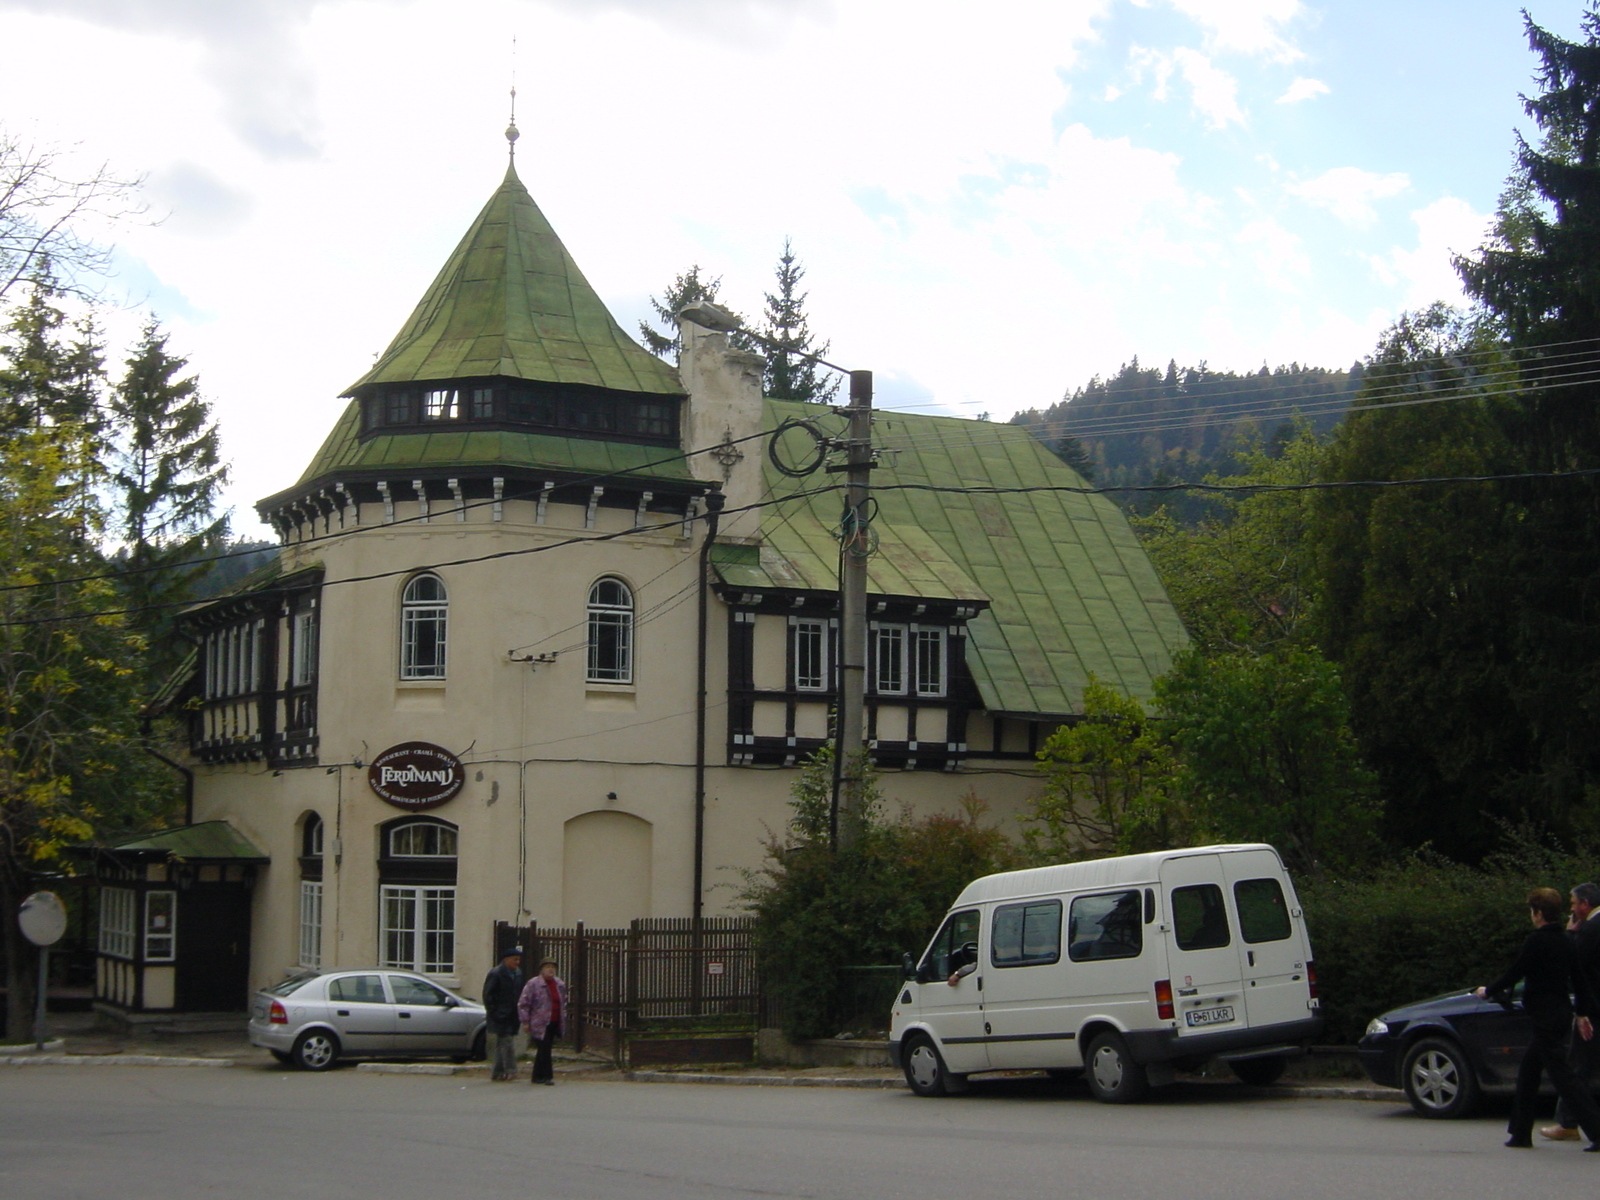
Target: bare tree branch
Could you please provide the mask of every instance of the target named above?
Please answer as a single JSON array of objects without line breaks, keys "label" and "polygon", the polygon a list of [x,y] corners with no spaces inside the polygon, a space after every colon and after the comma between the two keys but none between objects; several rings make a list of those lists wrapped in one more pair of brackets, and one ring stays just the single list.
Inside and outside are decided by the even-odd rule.
[{"label": "bare tree branch", "polygon": [[89,290],[85,278],[105,274],[111,263],[112,247],[95,239],[85,226],[109,225],[142,216],[148,208],[136,195],[143,179],[118,177],[105,163],[85,177],[71,178],[63,171],[60,149],[28,143],[0,129],[0,301],[43,258],[49,257],[66,291],[83,294]]}]

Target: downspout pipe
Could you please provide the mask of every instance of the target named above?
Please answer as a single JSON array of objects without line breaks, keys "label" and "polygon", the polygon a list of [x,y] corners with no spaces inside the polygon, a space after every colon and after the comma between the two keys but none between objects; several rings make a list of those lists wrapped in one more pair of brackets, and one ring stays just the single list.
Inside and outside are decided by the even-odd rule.
[{"label": "downspout pipe", "polygon": [[720,514],[725,504],[725,496],[719,491],[710,491],[704,497],[706,526],[700,552],[697,627],[697,653],[695,777],[692,916],[698,930],[703,913],[706,751],[707,725],[707,673],[710,563],[710,552],[717,536]]}]

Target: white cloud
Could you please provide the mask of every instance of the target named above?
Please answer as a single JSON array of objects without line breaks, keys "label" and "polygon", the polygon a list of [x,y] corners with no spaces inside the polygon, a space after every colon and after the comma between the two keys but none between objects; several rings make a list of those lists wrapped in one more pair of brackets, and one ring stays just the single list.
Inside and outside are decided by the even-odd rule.
[{"label": "white cloud", "polygon": [[1230,124],[1244,124],[1244,115],[1237,103],[1238,82],[1227,72],[1215,66],[1207,56],[1189,48],[1180,48],[1174,52],[1174,58],[1185,80],[1191,88],[1191,98],[1194,108],[1204,116],[1209,128],[1220,129]]},{"label": "white cloud", "polygon": [[1234,239],[1245,251],[1253,263],[1259,280],[1280,291],[1298,292],[1312,272],[1311,260],[1300,238],[1270,218],[1260,218],[1246,222]]},{"label": "white cloud", "polygon": [[1320,80],[1306,77],[1297,77],[1291,83],[1284,93],[1278,97],[1276,103],[1283,104],[1293,104],[1302,102],[1330,92],[1329,87]]},{"label": "white cloud", "polygon": [[1230,124],[1244,124],[1245,117],[1238,104],[1238,84],[1233,76],[1215,65],[1207,55],[1190,48],[1179,48],[1169,53],[1146,47],[1135,46],[1129,52],[1129,67],[1134,83],[1142,83],[1147,75],[1153,79],[1152,98],[1164,102],[1169,96],[1169,85],[1175,73],[1188,85],[1192,107],[1212,129],[1221,129]]},{"label": "white cloud", "polygon": [[1374,201],[1396,196],[1410,187],[1409,177],[1403,173],[1378,174],[1353,167],[1332,168],[1316,178],[1288,186],[1288,192],[1328,211],[1345,224],[1358,229],[1370,227],[1378,220]]},{"label": "white cloud", "polygon": [[1284,35],[1283,28],[1307,13],[1300,0],[1168,0],[1172,7],[1199,24],[1206,34],[1206,48],[1214,53],[1235,53],[1284,63],[1298,60],[1305,55]]},{"label": "white cloud", "polygon": [[1467,202],[1454,197],[1445,197],[1410,213],[1417,230],[1417,243],[1414,249],[1395,247],[1383,254],[1369,257],[1375,274],[1385,284],[1405,287],[1403,308],[1419,309],[1438,300],[1459,304],[1463,298],[1460,281],[1451,261],[1452,255],[1469,253],[1479,247],[1487,237],[1492,217],[1474,210]]}]

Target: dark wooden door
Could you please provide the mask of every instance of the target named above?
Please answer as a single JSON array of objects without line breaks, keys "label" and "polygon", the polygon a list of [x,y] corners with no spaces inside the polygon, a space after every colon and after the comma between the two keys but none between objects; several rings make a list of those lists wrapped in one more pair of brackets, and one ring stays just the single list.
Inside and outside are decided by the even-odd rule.
[{"label": "dark wooden door", "polygon": [[176,1008],[185,1012],[240,1012],[247,1011],[251,893],[241,885],[201,885],[180,893],[177,931]]}]

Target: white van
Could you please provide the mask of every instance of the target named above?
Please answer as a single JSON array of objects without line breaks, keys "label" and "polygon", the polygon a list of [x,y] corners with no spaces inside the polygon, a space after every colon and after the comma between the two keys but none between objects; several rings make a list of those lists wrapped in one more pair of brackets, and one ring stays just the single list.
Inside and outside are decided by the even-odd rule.
[{"label": "white van", "polygon": [[979,878],[964,889],[919,962],[906,955],[906,981],[893,1012],[890,1049],[914,1093],[929,1096],[962,1090],[969,1073],[1038,1068],[1066,1078],[1086,1072],[1093,1095],[1106,1102],[1138,1101],[1152,1085],[1170,1082],[1177,1065],[1190,1069],[1219,1056],[1247,1083],[1271,1083],[1322,1029],[1314,967],[1298,899],[1277,852],[1268,845],[1215,845],[1016,871]]}]

